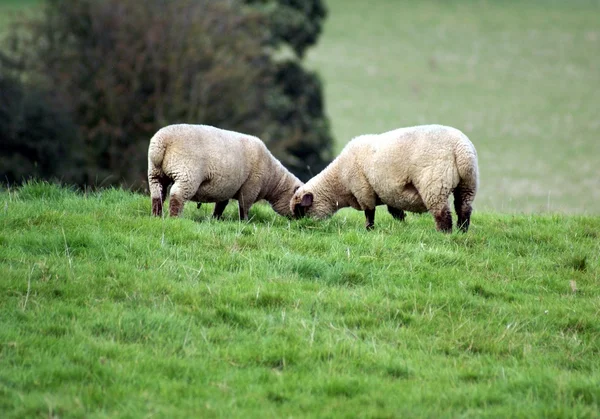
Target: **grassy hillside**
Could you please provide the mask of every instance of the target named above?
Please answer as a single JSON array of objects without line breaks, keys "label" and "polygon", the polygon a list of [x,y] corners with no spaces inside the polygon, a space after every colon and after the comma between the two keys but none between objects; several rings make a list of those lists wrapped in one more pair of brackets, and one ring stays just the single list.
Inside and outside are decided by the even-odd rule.
[{"label": "grassy hillside", "polygon": [[597,93],[600,86],[600,2],[591,0],[557,1],[526,0],[522,1],[461,1],[328,0],[329,15],[321,40],[308,56],[310,65],[320,73],[324,81],[328,111],[339,147],[358,134],[384,131],[399,127],[427,123],[444,123],[462,129],[472,140],[479,151],[482,180],[481,192],[476,204],[478,208],[504,212],[560,211],[582,213],[600,213],[600,171],[597,166],[600,153],[600,97]]},{"label": "grassy hillside", "polygon": [[364,417],[597,417],[600,410],[599,236],[600,217],[553,215],[505,215],[475,212],[469,234],[439,235],[430,216],[409,216],[405,224],[378,210],[375,232],[366,232],[362,213],[346,209],[326,222],[292,221],[276,216],[267,205],[254,206],[249,223],[235,221],[235,203],[230,204],[223,223],[210,220],[211,204],[199,209],[189,204],[182,219],[150,218],[150,198],[113,189],[84,195],[46,184],[31,183],[20,189],[0,192],[0,417],[9,418],[52,416],[69,417],[265,417],[309,416]]}]

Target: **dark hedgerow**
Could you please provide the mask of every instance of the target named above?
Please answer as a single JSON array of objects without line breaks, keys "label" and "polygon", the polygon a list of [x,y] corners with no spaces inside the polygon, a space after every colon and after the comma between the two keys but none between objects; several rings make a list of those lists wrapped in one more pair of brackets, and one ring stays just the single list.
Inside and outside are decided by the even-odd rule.
[{"label": "dark hedgerow", "polygon": [[6,182],[10,184],[18,183],[31,178],[59,179],[64,182],[78,182],[75,171],[77,163],[74,147],[76,139],[76,127],[64,105],[47,91],[40,88],[28,86],[6,71],[1,71],[0,76],[0,141],[2,148],[0,155],[0,182]]},{"label": "dark hedgerow", "polygon": [[[148,140],[160,127],[173,123],[202,123],[260,136],[279,159],[302,178],[323,167],[331,157],[332,140],[322,105],[322,90],[318,77],[302,69],[298,62],[278,62],[272,56],[273,47],[292,41],[282,34],[282,20],[273,21],[274,14],[280,7],[292,12],[291,26],[304,14],[315,19],[315,26],[305,25],[312,34],[305,37],[294,36],[294,48],[299,54],[316,41],[324,13],[319,11],[320,0],[313,1],[315,7],[306,8],[280,1],[245,2],[241,1],[216,2],[209,0],[150,0],[143,2],[135,0],[46,0],[43,14],[24,19],[8,33],[5,55],[15,58],[21,65],[19,77],[30,85],[41,86],[60,102],[68,105],[67,111],[77,128],[75,149],[81,152],[83,167],[79,169],[79,184],[96,185],[123,184],[136,187],[145,185]],[[31,139],[25,136],[20,140],[26,147]]]}]

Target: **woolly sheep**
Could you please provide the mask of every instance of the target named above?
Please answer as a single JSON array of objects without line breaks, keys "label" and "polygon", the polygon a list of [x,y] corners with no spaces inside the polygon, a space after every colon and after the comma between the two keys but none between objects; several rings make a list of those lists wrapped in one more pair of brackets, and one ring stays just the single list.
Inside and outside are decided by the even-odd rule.
[{"label": "woolly sheep", "polygon": [[452,219],[448,202],[449,194],[454,192],[454,204],[458,219],[457,227],[466,232],[469,227],[473,201],[478,187],[478,166],[476,150],[466,135],[457,129],[439,125],[426,125],[398,129],[378,135],[365,135],[357,137],[347,144],[338,157],[320,173],[296,191],[290,203],[290,209],[298,217],[306,215],[318,218],[325,218],[341,208],[350,206],[365,213],[367,230],[374,227],[375,207],[385,203],[393,217],[402,220],[406,217],[404,211],[420,213],[428,211],[433,215],[438,231],[452,232]]},{"label": "woolly sheep", "polygon": [[189,200],[197,202],[216,202],[213,217],[220,218],[230,198],[238,200],[240,219],[247,220],[250,207],[257,201],[263,199],[267,200],[279,215],[292,216],[289,204],[292,194],[302,183],[281,164],[268,150],[263,142],[256,137],[205,125],[178,124],[167,126],[159,130],[151,139],[148,152],[148,179],[152,202],[152,214],[156,216],[162,215],[163,204],[166,198],[167,187],[171,185],[169,211],[171,216],[177,216],[181,214],[185,202]]}]

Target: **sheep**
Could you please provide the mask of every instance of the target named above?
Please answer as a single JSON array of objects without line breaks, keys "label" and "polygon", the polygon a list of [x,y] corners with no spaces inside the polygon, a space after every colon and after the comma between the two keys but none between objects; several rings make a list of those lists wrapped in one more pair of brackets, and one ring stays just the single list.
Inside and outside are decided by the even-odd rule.
[{"label": "sheep", "polygon": [[206,125],[177,124],[167,126],[159,130],[150,141],[148,152],[148,180],[152,203],[152,215],[161,216],[168,188],[171,184],[169,210],[171,216],[178,216],[182,213],[185,202],[189,200],[197,202],[199,207],[201,202],[216,202],[212,217],[220,219],[230,199],[238,199],[240,220],[247,220],[250,207],[257,201],[263,199],[267,200],[278,214],[291,217],[289,202],[294,191],[303,183],[285,168],[269,151],[265,145],[259,138]]},{"label": "sheep", "polygon": [[364,135],[357,137],[348,143],[337,158],[322,171],[295,192],[290,202],[290,209],[298,218],[306,215],[321,219],[331,215],[341,208],[350,206],[365,213],[367,230],[373,229],[376,205],[386,204],[391,215],[396,219],[404,220],[406,211],[418,213],[429,211],[434,217],[438,231],[452,232],[452,218],[448,202],[450,193],[454,193],[454,204],[458,219],[457,227],[465,233],[469,228],[472,205],[478,186],[478,170],[477,151],[467,136],[457,129],[440,125],[425,125],[398,129],[377,135]]}]

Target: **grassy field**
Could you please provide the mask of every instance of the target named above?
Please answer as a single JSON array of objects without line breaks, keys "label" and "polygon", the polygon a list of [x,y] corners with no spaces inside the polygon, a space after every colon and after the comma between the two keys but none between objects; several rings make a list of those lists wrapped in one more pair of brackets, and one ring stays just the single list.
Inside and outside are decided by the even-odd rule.
[{"label": "grassy field", "polygon": [[[378,1],[329,0],[330,15],[320,42],[308,55],[308,64],[324,78],[328,111],[339,148],[354,135],[431,122],[453,125],[467,132],[479,150],[482,181],[469,234],[437,234],[430,215],[409,215],[404,224],[378,209],[375,232],[365,232],[363,214],[346,208],[325,222],[279,218],[267,205],[255,205],[248,223],[236,221],[236,203],[231,203],[222,222],[211,220],[212,205],[187,205],[183,219],[151,218],[149,197],[113,189],[83,194],[45,183],[30,183],[21,188],[0,191],[0,418],[69,417],[600,417],[600,203],[599,138],[600,34],[598,1]],[[39,1],[0,1],[0,30],[12,12]]]},{"label": "grassy field", "polygon": [[326,105],[340,149],[351,138],[361,133],[382,132],[399,127],[428,123],[443,123],[462,129],[473,141],[479,151],[482,182],[476,208],[504,212],[535,212],[600,213],[600,94],[600,2],[591,0],[555,1],[550,0],[498,1],[487,0],[415,1],[380,0],[369,2],[358,0],[328,0],[329,16],[319,43],[308,55],[308,63],[322,75],[326,94]]},{"label": "grassy field", "polygon": [[236,205],[230,204],[221,223],[209,219],[213,205],[187,206],[183,219],[151,218],[149,197],[112,189],[83,195],[48,184],[31,183],[20,189],[0,192],[0,416],[4,418],[43,417],[503,417],[600,417],[600,347],[599,298],[600,218],[588,216],[474,214],[472,229],[466,234],[437,234],[431,216],[411,216],[402,224],[380,209],[375,232],[366,232],[362,213],[347,209],[325,222],[279,218],[266,204],[253,207],[249,223],[236,222]]}]

